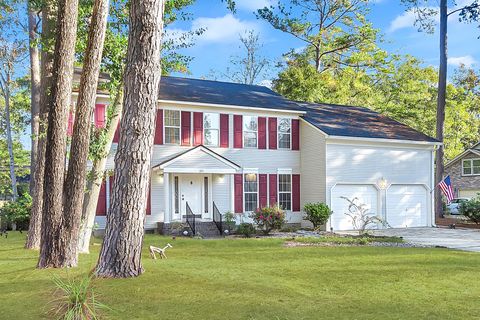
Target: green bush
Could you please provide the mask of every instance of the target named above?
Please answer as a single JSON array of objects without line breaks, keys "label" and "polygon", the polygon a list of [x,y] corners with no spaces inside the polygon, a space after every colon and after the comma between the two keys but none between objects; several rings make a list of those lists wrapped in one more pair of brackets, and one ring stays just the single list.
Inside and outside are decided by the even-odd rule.
[{"label": "green bush", "polygon": [[480,198],[474,198],[470,200],[462,203],[461,203],[459,208],[459,212],[473,222],[477,224],[480,224]]},{"label": "green bush", "polygon": [[250,238],[251,236],[251,235],[256,233],[256,230],[252,223],[241,223],[238,227],[236,231],[237,233],[242,235],[247,238]]},{"label": "green bush", "polygon": [[252,213],[251,217],[260,230],[262,230],[265,235],[269,234],[272,230],[277,229],[281,229],[285,221],[285,212],[277,205],[272,205],[274,206],[269,206],[258,209]]},{"label": "green bush", "polygon": [[328,220],[332,212],[326,204],[319,202],[315,203],[309,203],[305,204],[304,209],[306,215],[305,219],[313,223],[315,229],[316,229],[320,226],[325,224]]},{"label": "green bush", "polygon": [[230,212],[226,212],[223,217],[226,225],[228,229],[233,229],[236,223],[236,221],[234,213]]},{"label": "green bush", "polygon": [[31,196],[27,193],[26,193],[21,196],[15,201],[10,201],[3,205],[0,209],[0,216],[2,220],[10,224],[14,223],[21,229],[27,229],[31,211],[32,204],[32,200]]}]

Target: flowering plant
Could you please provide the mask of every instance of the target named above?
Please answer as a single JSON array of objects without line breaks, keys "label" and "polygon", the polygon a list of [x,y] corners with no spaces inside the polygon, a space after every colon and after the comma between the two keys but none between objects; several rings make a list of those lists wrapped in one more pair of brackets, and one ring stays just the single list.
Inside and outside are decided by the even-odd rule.
[{"label": "flowering plant", "polygon": [[268,234],[274,229],[280,229],[285,222],[285,213],[276,203],[275,205],[263,207],[264,208],[259,208],[254,212],[252,213],[251,217],[254,221],[260,230],[264,231],[264,234]]}]

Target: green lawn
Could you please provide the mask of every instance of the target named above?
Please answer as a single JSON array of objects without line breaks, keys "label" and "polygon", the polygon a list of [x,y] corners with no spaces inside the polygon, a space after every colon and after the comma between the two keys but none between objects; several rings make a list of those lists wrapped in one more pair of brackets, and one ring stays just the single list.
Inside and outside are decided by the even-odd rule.
[{"label": "green lawn", "polygon": [[[114,280],[94,280],[102,302],[114,309],[103,315],[109,319],[346,319],[478,319],[480,312],[480,254],[438,249],[358,247],[307,247],[285,248],[281,239],[250,239],[222,240],[172,239],[150,235],[146,239],[146,243],[161,246],[169,242],[174,246],[167,251],[168,260],[151,261],[145,249],[144,262],[146,273],[137,279]],[[94,246],[92,254],[81,257],[81,267],[73,270],[34,270],[38,253],[23,250],[24,235],[10,233],[8,239],[0,238],[0,319],[31,319],[48,318],[45,314],[54,289],[52,275],[85,274],[94,267],[100,246]]]}]

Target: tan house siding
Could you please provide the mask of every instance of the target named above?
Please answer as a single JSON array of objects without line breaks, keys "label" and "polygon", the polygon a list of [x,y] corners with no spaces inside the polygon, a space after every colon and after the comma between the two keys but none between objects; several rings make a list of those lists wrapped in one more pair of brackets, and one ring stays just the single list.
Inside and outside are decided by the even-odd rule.
[{"label": "tan house siding", "polygon": [[462,161],[465,159],[476,159],[474,158],[480,159],[480,156],[472,153],[468,153],[460,159],[448,165],[445,170],[445,174],[450,176],[456,195],[459,196],[461,191],[470,190],[480,190],[480,175],[468,176],[462,176]]}]

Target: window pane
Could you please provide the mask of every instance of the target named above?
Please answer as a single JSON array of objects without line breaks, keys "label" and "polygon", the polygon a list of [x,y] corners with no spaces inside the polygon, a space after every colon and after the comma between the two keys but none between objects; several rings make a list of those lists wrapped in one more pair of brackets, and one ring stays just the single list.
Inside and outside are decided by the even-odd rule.
[{"label": "window pane", "polygon": [[471,166],[471,161],[469,160],[464,160],[463,163],[463,167],[466,168],[470,168]]},{"label": "window pane", "polygon": [[475,166],[473,168],[473,174],[480,174],[480,165],[479,167]]},{"label": "window pane", "polygon": [[251,131],[257,131],[257,117],[251,116],[244,116],[243,118],[244,130]]},{"label": "window pane", "polygon": [[179,128],[169,127],[165,127],[165,143],[170,144],[179,144],[180,142],[180,130]]},{"label": "window pane", "polygon": [[472,160],[473,166],[475,167],[480,166],[480,160],[476,159],[474,160]]},{"label": "window pane", "polygon": [[463,170],[463,174],[472,174],[472,168],[464,167]]},{"label": "window pane", "polygon": [[247,147],[253,147],[253,148],[257,147],[257,133],[255,132],[244,132],[244,146]]},{"label": "window pane", "polygon": [[278,131],[284,133],[290,133],[291,128],[291,124],[290,119],[280,118],[278,124]]},{"label": "window pane", "polygon": [[278,146],[279,148],[290,149],[290,139],[291,135],[290,134],[280,133],[278,135],[279,139],[279,143],[278,141],[279,146]]},{"label": "window pane", "polygon": [[205,145],[210,146],[218,146],[219,142],[219,134],[218,130],[214,129],[205,129],[204,132],[204,141]]},{"label": "window pane", "polygon": [[204,129],[219,129],[219,114],[215,113],[205,113],[204,116]]},{"label": "window pane", "polygon": [[180,111],[170,110],[165,110],[165,126],[180,126]]},{"label": "window pane", "polygon": [[291,175],[287,174],[280,174],[279,177],[279,192],[290,192],[291,190]]},{"label": "window pane", "polygon": [[249,212],[250,211],[255,211],[257,208],[257,194],[255,193],[245,193],[245,211]]},{"label": "window pane", "polygon": [[284,210],[291,210],[291,193],[279,193],[279,206]]}]

